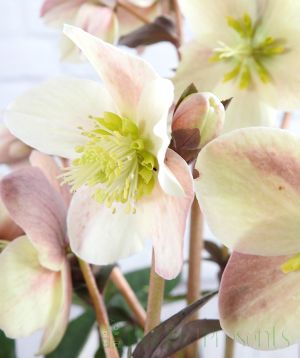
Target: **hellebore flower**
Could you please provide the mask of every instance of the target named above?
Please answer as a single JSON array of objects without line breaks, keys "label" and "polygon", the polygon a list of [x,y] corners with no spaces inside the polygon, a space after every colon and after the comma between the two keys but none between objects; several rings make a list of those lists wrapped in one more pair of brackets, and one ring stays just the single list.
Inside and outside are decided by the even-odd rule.
[{"label": "hellebore flower", "polygon": [[233,98],[226,115],[225,131],[248,126],[269,125],[273,124],[274,109],[291,110],[300,107],[300,67],[299,63],[300,49],[300,2],[292,0],[245,0],[241,1],[231,0],[180,0],[181,7],[195,34],[195,39],[181,49],[183,57],[174,80],[179,94],[191,81],[202,91],[212,91],[222,99]]},{"label": "hellebore flower", "polygon": [[70,184],[75,193],[71,202],[68,217],[68,233],[72,250],[80,257],[88,262],[101,265],[112,263],[123,257],[128,256],[142,249],[145,239],[152,239],[155,251],[156,271],[165,278],[174,278],[179,272],[182,265],[182,246],[187,214],[194,196],[192,177],[188,166],[178,154],[169,149],[170,137],[167,127],[168,113],[173,101],[173,86],[170,81],[160,78],[146,62],[138,57],[127,54],[78,28],[66,25],[65,32],[78,46],[87,57],[103,80],[105,87],[93,81],[74,79],[53,80],[23,95],[13,103],[6,113],[6,124],[13,134],[43,152],[71,159],[72,163],[64,176],[64,181]]},{"label": "hellebore flower", "polygon": [[247,128],[233,131],[216,139],[210,143],[200,152],[196,166],[201,176],[195,181],[195,188],[199,202],[211,229],[218,239],[235,251],[229,261],[222,278],[219,301],[221,324],[226,333],[241,343],[262,350],[282,348],[300,341],[300,333],[298,327],[300,312],[300,241],[299,237],[300,223],[299,197],[300,191],[300,138],[286,131],[269,128]]},{"label": "hellebore flower", "polygon": [[[127,6],[124,7],[115,0],[105,0],[101,1],[85,0],[45,0],[41,9],[41,15],[48,25],[61,29],[65,23],[79,27],[93,35],[111,43],[116,43],[119,37],[128,33],[143,25],[142,21],[137,17],[131,14],[126,8],[132,9],[142,15],[150,21],[158,15],[160,6],[158,0],[125,0],[121,1]],[[76,46],[67,38],[63,35],[60,46],[63,60],[74,61],[80,59],[80,52]]]},{"label": "hellebore flower", "polygon": [[0,189],[2,199],[13,220],[24,230],[25,234],[8,243],[0,256],[0,269],[2,273],[0,277],[0,328],[9,338],[20,338],[31,334],[38,330],[45,330],[40,348],[39,354],[46,354],[52,351],[58,344],[63,336],[68,323],[72,294],[70,270],[66,254],[66,207],[61,195],[50,184],[43,173],[39,168],[27,167],[16,171],[4,177],[1,182]]}]

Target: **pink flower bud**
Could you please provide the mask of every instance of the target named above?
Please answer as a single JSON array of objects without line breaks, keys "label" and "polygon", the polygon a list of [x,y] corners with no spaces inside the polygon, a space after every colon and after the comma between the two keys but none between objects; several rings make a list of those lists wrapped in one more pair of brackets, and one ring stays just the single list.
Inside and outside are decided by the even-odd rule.
[{"label": "pink flower bud", "polygon": [[219,135],[223,127],[225,112],[224,106],[218,98],[211,93],[193,93],[185,98],[176,109],[173,117],[172,126],[172,148],[188,162],[193,161],[197,156],[200,150],[209,142]]}]

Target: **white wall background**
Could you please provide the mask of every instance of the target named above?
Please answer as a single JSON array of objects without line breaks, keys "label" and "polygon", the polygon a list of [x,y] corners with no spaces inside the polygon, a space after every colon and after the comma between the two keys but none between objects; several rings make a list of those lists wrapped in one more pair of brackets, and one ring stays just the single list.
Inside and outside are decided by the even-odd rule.
[{"label": "white wall background", "polygon": [[[4,108],[17,96],[29,88],[49,78],[62,75],[85,77],[96,79],[94,71],[88,64],[74,65],[61,63],[59,59],[58,42],[59,34],[45,27],[39,17],[39,11],[42,0],[0,0],[0,110]],[[165,44],[160,44],[147,49],[143,56],[154,66],[161,75],[168,76],[172,73],[171,69],[176,66],[176,55],[171,45]],[[242,346],[236,345],[235,357],[252,358],[289,358],[298,357],[298,347],[294,346],[282,351],[272,352],[258,352]],[[207,338],[205,346],[202,341],[202,357],[222,357],[224,337],[222,333]],[[33,358],[38,346],[40,334],[18,341],[18,358]],[[121,265],[127,270],[150,264],[150,256],[151,250],[150,245],[145,251],[135,257],[122,261]],[[203,289],[213,289],[217,287],[216,276],[216,267],[212,264],[205,263],[203,269]],[[92,358],[96,348],[97,336],[94,332],[81,355],[82,358]],[[201,313],[201,317],[213,318],[219,316],[215,299]],[[184,306],[184,302],[171,304],[164,308],[163,317],[167,318]],[[295,117],[292,124],[292,130],[300,132],[299,121]],[[75,307],[71,316],[75,316],[80,312]],[[206,237],[211,237],[207,230]]]}]

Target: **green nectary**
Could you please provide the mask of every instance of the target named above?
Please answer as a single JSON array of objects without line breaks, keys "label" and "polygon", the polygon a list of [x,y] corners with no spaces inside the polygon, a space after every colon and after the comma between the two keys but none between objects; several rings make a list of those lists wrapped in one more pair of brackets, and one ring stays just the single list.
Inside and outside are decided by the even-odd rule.
[{"label": "green nectary", "polygon": [[287,52],[286,41],[282,39],[275,39],[270,36],[262,36],[259,32],[259,20],[255,24],[247,13],[241,19],[237,19],[227,16],[227,25],[239,35],[240,43],[234,46],[229,46],[222,42],[219,43],[219,47],[214,48],[211,61],[224,61],[233,64],[233,69],[225,74],[223,80],[225,82],[233,80],[238,80],[239,86],[241,89],[245,89],[249,88],[253,80],[253,75],[255,72],[263,83],[267,83],[271,81],[271,75],[267,68],[267,61],[275,57],[283,54]]},{"label": "green nectary", "polygon": [[127,212],[135,212],[135,202],[145,195],[149,195],[153,189],[157,175],[158,165],[156,157],[150,152],[151,148],[151,143],[146,139],[141,136],[138,126],[132,121],[110,112],[105,112],[103,118],[93,117],[91,115],[90,119],[93,123],[93,129],[88,131],[82,130],[82,135],[88,138],[86,145],[75,148],[79,157],[72,162],[72,165],[64,176],[64,181],[70,184],[73,190],[76,190],[85,184],[91,187],[95,187],[94,197],[99,203],[103,203],[114,210],[113,203],[125,203]]}]

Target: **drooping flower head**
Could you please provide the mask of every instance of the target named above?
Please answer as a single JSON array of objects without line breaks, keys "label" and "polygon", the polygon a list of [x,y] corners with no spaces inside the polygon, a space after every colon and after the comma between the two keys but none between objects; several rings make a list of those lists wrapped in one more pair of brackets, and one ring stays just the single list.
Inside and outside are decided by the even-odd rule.
[{"label": "drooping flower head", "polygon": [[300,341],[298,326],[300,315],[299,297],[300,293],[300,241],[299,237],[300,221],[300,161],[300,138],[284,130],[267,128],[247,128],[233,131],[216,139],[210,143],[200,152],[196,166],[201,176],[195,181],[195,188],[200,205],[215,236],[234,251],[222,278],[219,301],[221,324],[226,333],[241,343],[262,350],[269,350],[283,348]]},{"label": "drooping flower head", "polygon": [[[104,0],[100,1],[88,0],[45,0],[41,9],[41,15],[48,25],[61,29],[65,23],[79,27],[91,34],[111,43],[116,43],[121,36],[130,32],[143,25],[143,23],[138,16],[133,15],[132,12],[139,14],[149,20],[153,19],[158,15],[160,6],[159,1],[155,0],[124,0],[120,1],[112,0]],[[67,37],[63,36],[61,40],[61,45],[62,60],[78,61],[80,58],[80,51]]]},{"label": "drooping flower head", "polygon": [[103,80],[105,87],[93,81],[70,79],[53,80],[23,95],[12,104],[6,113],[6,124],[13,134],[43,152],[71,159],[72,163],[65,174],[64,180],[70,184],[76,192],[71,202],[68,219],[68,231],[72,250],[85,260],[92,263],[108,264],[142,249],[145,239],[152,239],[154,243],[157,272],[168,279],[177,275],[182,265],[182,243],[187,215],[193,196],[193,187],[191,173],[185,161],[177,154],[168,148],[170,141],[170,134],[167,126],[169,110],[173,101],[173,86],[170,81],[160,78],[146,62],[139,58],[128,54],[98,39],[78,28],[66,26],[64,31],[78,46],[98,72]]},{"label": "drooping flower head", "polygon": [[183,60],[179,67],[174,80],[179,93],[192,81],[202,90],[212,91],[223,99],[234,97],[228,109],[225,130],[256,125],[269,125],[273,123],[274,109],[291,110],[299,107],[299,101],[300,79],[299,75],[300,33],[300,6],[298,2],[293,0],[282,1],[278,0],[245,0],[241,1],[229,0],[216,0],[210,1],[204,0],[186,1],[181,1],[182,9],[195,34],[195,40],[182,48]]}]

